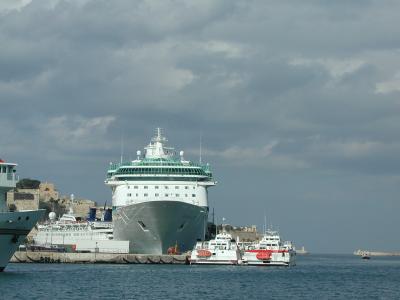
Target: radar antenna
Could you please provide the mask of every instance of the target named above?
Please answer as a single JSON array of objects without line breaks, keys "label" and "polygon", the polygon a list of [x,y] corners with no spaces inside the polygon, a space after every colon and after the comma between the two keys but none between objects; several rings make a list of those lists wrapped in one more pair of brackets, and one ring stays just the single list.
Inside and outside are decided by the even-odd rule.
[{"label": "radar antenna", "polygon": [[202,164],[202,134],[200,131],[200,135],[199,148],[199,163]]},{"label": "radar antenna", "polygon": [[121,165],[123,163],[124,147],[124,136],[122,133],[121,138],[121,154],[120,161]]}]

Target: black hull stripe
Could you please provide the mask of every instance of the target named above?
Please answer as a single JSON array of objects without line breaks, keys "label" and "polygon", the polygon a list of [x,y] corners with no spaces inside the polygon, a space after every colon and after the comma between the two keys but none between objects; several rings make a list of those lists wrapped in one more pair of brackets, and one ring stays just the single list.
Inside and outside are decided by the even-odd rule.
[{"label": "black hull stripe", "polygon": [[0,228],[0,235],[28,235],[30,231],[31,230],[21,229],[14,229]]}]

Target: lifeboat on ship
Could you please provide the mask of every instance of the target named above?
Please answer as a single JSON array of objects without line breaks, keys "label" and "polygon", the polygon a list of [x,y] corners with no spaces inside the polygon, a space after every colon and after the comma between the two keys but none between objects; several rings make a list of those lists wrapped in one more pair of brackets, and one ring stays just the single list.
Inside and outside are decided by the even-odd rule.
[{"label": "lifeboat on ship", "polygon": [[209,257],[213,254],[211,252],[207,250],[202,249],[197,251],[197,256],[200,257]]},{"label": "lifeboat on ship", "polygon": [[269,251],[261,251],[263,252],[259,252],[256,254],[256,258],[259,260],[270,260],[271,258],[272,253]]}]

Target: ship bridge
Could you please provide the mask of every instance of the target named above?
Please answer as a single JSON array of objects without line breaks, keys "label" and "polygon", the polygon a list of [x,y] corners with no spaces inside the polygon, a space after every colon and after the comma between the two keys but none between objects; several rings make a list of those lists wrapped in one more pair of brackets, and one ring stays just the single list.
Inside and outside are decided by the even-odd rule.
[{"label": "ship bridge", "polygon": [[16,168],[17,164],[11,163],[6,163],[4,160],[0,159],[0,187],[10,188],[14,188],[18,180],[18,176],[16,174]]},{"label": "ship bridge", "polygon": [[205,181],[211,181],[213,180],[209,165],[202,165],[190,162],[183,162],[178,160],[161,158],[153,159],[146,158],[142,160],[116,164],[111,164],[107,173],[107,179],[130,180],[140,180],[141,178],[144,180],[172,180]]},{"label": "ship bridge", "polygon": [[8,211],[6,201],[6,192],[15,187],[18,180],[18,176],[16,174],[16,168],[17,164],[11,163],[6,163],[4,160],[0,159],[0,212],[4,212]]},{"label": "ship bridge", "polygon": [[138,180],[155,181],[194,181],[207,183],[214,186],[212,173],[208,164],[199,164],[183,159],[184,152],[180,151],[180,157],[175,156],[174,148],[166,146],[167,139],[161,133],[161,129],[157,128],[156,136],[152,138],[150,144],[145,149],[145,155],[141,158],[141,152],[137,150],[137,159],[132,161],[117,163],[111,163],[107,172],[107,178],[106,182],[111,181],[134,181]]}]

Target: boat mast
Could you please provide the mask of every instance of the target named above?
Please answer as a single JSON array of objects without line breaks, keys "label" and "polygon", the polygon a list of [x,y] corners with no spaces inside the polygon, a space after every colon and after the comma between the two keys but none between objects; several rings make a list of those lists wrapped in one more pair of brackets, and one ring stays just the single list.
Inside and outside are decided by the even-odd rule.
[{"label": "boat mast", "polygon": [[200,133],[200,137],[199,150],[199,163],[202,164],[202,133]]},{"label": "boat mast", "polygon": [[124,148],[124,137],[122,133],[121,138],[121,153],[120,162],[122,165],[123,160]]}]

